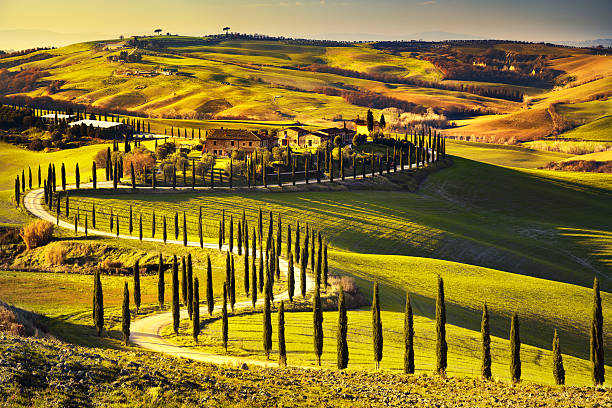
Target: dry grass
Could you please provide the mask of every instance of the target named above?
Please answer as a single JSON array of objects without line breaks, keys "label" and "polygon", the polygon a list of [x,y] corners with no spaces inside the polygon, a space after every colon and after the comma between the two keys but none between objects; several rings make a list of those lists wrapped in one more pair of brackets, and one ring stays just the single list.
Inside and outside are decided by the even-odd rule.
[{"label": "dry grass", "polygon": [[0,332],[7,333],[18,336],[23,336],[27,333],[24,325],[19,323],[16,316],[14,312],[0,305]]},{"label": "dry grass", "polygon": [[30,250],[39,246],[45,245],[51,241],[53,230],[53,224],[48,221],[42,220],[35,220],[23,228],[20,235],[26,245],[27,250]]},{"label": "dry grass", "polygon": [[60,245],[56,245],[54,246],[50,246],[46,248],[45,255],[46,260],[48,264],[55,266],[59,266],[65,264],[66,258],[68,252],[67,248]]}]

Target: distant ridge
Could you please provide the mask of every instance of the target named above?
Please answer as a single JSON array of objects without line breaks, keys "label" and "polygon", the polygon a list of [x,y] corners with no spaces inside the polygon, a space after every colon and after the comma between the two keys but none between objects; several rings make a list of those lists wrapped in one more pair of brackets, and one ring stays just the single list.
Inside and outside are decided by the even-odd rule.
[{"label": "distant ridge", "polygon": [[572,46],[579,47],[595,47],[599,46],[608,47],[612,47],[612,39],[593,39],[595,40],[573,41],[553,41],[552,43],[556,44]]}]

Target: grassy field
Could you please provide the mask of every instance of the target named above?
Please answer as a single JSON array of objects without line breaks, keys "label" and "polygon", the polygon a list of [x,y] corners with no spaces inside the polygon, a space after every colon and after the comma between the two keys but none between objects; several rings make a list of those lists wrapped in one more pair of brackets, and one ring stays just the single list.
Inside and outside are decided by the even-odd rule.
[{"label": "grassy field", "polygon": [[566,132],[565,132],[558,136],[561,138],[600,141],[612,141],[612,116],[606,116],[588,123]]},{"label": "grassy field", "polygon": [[524,143],[523,146],[536,150],[556,152],[577,155],[584,155],[593,153],[604,152],[612,148],[612,142],[577,141],[559,140],[540,140],[538,141]]},{"label": "grassy field", "polygon": [[[481,347],[479,333],[449,324],[447,328],[448,354],[448,374],[455,376],[479,376]],[[291,312],[285,314],[285,329],[288,365],[317,366],[312,343],[312,312]],[[229,318],[229,353],[241,357],[265,359],[262,348],[262,329],[261,314],[248,314]],[[349,355],[349,368],[373,370],[371,334],[371,312],[367,310],[348,311],[349,329],[348,333]],[[399,372],[403,371],[403,313],[383,312],[382,317],[384,343],[382,369]],[[417,316],[414,321],[415,333],[415,365],[418,373],[432,373],[435,367],[435,321]],[[522,379],[531,382],[553,384],[550,351],[523,344],[521,349]],[[334,368],[336,364],[336,340],[337,312],[324,312],[324,341],[322,364],[324,368]],[[504,338],[492,337],[493,377],[509,381],[509,341]],[[568,385],[587,385],[591,383],[588,361],[565,355],[564,360]],[[221,323],[219,319],[204,327],[199,347],[224,353],[221,341]],[[165,329],[164,333],[169,339],[187,345],[196,346],[189,334],[189,321],[182,321],[179,337]],[[272,359],[277,358],[277,319],[273,314],[273,340]]]}]

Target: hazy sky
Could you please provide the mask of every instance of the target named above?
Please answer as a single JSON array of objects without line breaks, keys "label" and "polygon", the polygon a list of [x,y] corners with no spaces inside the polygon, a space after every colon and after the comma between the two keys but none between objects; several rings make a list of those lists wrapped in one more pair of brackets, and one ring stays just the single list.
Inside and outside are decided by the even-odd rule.
[{"label": "hazy sky", "polygon": [[253,0],[107,0],[99,2],[88,0],[0,0],[0,31],[19,29],[47,30],[63,33],[90,33],[114,35],[152,32],[156,27],[172,33],[195,35],[218,32],[226,25],[239,32],[314,38],[332,37],[349,39],[356,33],[360,37],[410,39],[409,34],[436,31],[466,34],[481,37],[538,41],[577,40],[612,37],[612,0],[361,0],[301,0],[297,1]]}]

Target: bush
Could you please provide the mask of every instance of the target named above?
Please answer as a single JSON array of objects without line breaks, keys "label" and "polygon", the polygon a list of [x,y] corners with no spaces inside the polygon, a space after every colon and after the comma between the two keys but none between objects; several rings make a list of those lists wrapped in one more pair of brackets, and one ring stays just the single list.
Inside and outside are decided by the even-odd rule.
[{"label": "bush", "polygon": [[155,164],[155,160],[153,157],[152,153],[145,149],[141,148],[136,148],[124,156],[124,176],[131,176],[131,164],[133,164],[136,177],[142,179],[144,176],[145,169],[152,169]]},{"label": "bush", "polygon": [[157,147],[155,153],[157,159],[162,160],[166,159],[168,156],[176,151],[176,147],[174,143],[169,143],[167,142]]},{"label": "bush", "polygon": [[201,170],[208,171],[214,167],[216,162],[215,156],[211,154],[207,153],[203,153],[201,159],[196,164],[196,170],[200,175],[203,171]]},{"label": "bush", "polygon": [[14,313],[10,310],[1,306],[0,307],[0,332],[5,332],[13,335],[20,336],[26,336],[26,330],[24,326],[18,322],[16,317]]},{"label": "bush", "polygon": [[20,235],[24,241],[27,250],[28,250],[45,245],[51,241],[53,230],[53,225],[51,222],[43,220],[35,220],[21,230]]},{"label": "bush", "polygon": [[55,266],[59,266],[65,263],[68,250],[64,247],[60,245],[55,245],[47,248],[45,252],[46,261],[50,265]]},{"label": "bush", "polygon": [[43,143],[40,139],[34,139],[29,143],[28,148],[31,150],[35,151],[39,151],[43,149],[44,148]]}]

